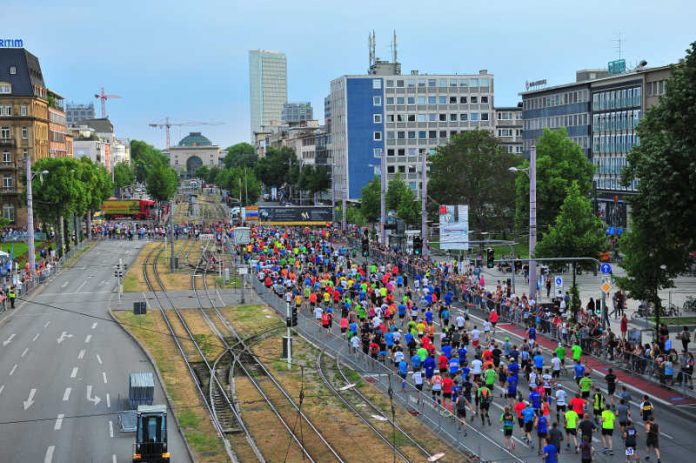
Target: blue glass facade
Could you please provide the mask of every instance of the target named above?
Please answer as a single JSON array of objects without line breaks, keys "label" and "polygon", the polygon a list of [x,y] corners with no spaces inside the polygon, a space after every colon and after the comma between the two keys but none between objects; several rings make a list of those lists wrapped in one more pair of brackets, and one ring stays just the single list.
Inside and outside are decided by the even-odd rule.
[{"label": "blue glass facade", "polygon": [[361,190],[374,176],[374,169],[369,164],[379,164],[377,154],[384,150],[384,83],[382,78],[375,77],[355,78],[348,77],[346,84],[347,131],[348,181],[348,198],[354,199],[361,197]]}]

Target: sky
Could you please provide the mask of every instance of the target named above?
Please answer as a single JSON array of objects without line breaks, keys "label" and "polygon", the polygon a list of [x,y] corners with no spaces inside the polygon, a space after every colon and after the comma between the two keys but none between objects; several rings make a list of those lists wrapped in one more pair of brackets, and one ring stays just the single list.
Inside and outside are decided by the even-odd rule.
[{"label": "sky", "polygon": [[547,80],[549,86],[571,82],[577,69],[606,67],[607,62],[619,57],[617,39],[621,38],[622,57],[632,66],[645,59],[651,67],[678,61],[696,38],[696,2],[692,0],[481,0],[474,2],[463,0],[250,0],[0,0],[0,38],[22,38],[27,49],[39,57],[47,85],[70,102],[99,104],[94,95],[101,87],[123,98],[107,101],[107,110],[119,137],[144,140],[160,148],[164,146],[165,131],[147,126],[168,116],[172,122],[210,121],[221,125],[171,128],[173,144],[191,131],[200,131],[221,147],[250,139],[248,52],[251,48],[279,51],[287,54],[289,101],[311,101],[316,119],[323,120],[323,104],[331,80],[345,74],[365,74],[368,66],[367,34],[375,30],[377,56],[384,59],[391,57],[390,41],[395,29],[398,37],[398,54],[404,75],[417,68],[421,73],[475,73],[484,68],[495,74],[495,106],[515,106],[526,81]]}]

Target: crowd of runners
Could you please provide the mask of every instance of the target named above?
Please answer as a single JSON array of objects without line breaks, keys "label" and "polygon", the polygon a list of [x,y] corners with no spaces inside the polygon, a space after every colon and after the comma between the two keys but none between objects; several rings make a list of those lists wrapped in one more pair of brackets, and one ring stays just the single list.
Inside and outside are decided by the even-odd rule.
[{"label": "crowd of runners", "polygon": [[[627,461],[638,461],[640,452],[647,461],[653,454],[660,462],[659,427],[653,416],[653,405],[648,397],[633,397],[609,369],[601,386],[594,381],[583,361],[583,348],[578,342],[560,343],[553,352],[544,352],[537,344],[537,326],[529,322],[524,339],[514,341],[496,329],[499,316],[495,309],[489,311],[485,320],[477,319],[458,303],[452,291],[441,286],[430,276],[443,270],[435,263],[410,275],[399,260],[379,263],[358,255],[344,243],[343,237],[330,230],[255,228],[249,245],[239,247],[239,252],[253,268],[257,278],[300,311],[314,318],[324,329],[340,332],[355,353],[360,351],[393,368],[402,379],[402,388],[410,383],[423,393],[421,400],[429,400],[458,417],[459,427],[465,437],[468,423],[502,427],[505,447],[514,452],[518,441],[535,450],[548,462],[555,462],[560,451],[576,453],[581,462],[591,462],[596,451],[611,456],[619,440]],[[641,400],[638,416],[632,414],[630,405],[633,400]],[[594,435],[600,435],[601,448],[592,444]]]}]

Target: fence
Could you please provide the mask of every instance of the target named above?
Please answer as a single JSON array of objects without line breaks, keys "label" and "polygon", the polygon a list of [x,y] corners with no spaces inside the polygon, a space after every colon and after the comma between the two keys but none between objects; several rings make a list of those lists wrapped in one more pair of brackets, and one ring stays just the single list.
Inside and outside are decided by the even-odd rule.
[{"label": "fence", "polygon": [[[392,390],[394,401],[408,410],[411,414],[416,416],[435,432],[439,433],[453,446],[466,453],[477,456],[477,461],[486,462],[497,462],[508,461],[523,462],[523,460],[509,452],[499,443],[464,421],[458,419],[449,411],[433,401],[428,393],[419,391],[411,382],[403,382],[393,369],[363,353],[362,351],[352,352],[347,340],[319,326],[310,316],[300,313],[298,317],[298,325],[294,328],[297,332],[359,373],[378,389],[387,394]],[[286,317],[287,309],[286,302],[264,286],[256,277],[251,275],[252,286],[261,299],[279,313],[282,317]],[[459,428],[467,429],[468,435],[465,439]]]}]

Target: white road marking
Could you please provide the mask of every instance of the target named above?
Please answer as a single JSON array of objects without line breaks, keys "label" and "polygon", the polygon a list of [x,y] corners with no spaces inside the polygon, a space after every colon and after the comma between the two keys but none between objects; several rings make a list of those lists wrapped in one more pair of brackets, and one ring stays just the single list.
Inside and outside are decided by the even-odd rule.
[{"label": "white road marking", "polygon": [[106,385],[107,383],[107,377],[105,372],[102,372],[103,380]]},{"label": "white road marking", "polygon": [[111,406],[110,398],[110,394],[108,392],[106,395],[106,400],[107,408],[110,408]]},{"label": "white road marking", "polygon": [[28,346],[27,348],[25,348],[21,355],[22,358],[25,357],[29,350]]},{"label": "white road marking", "polygon": [[5,387],[5,385],[1,385],[0,388],[0,395],[1,395]]},{"label": "white road marking", "polygon": [[79,359],[83,359],[86,352],[86,350],[85,349],[81,349],[79,353],[77,358]]},{"label": "white road marking", "polygon": [[78,371],[78,367],[73,367],[70,377],[73,378],[75,378],[77,375]]},{"label": "white road marking", "polygon": [[674,440],[674,437],[666,433],[662,432],[660,432],[661,435],[671,440]]},{"label": "white road marking", "polygon": [[101,358],[99,354],[96,355],[97,360],[100,365],[102,364],[102,362]]},{"label": "white road marking", "polygon": [[117,463],[117,458],[115,454],[112,454],[112,463]]},{"label": "white road marking", "polygon": [[30,391],[29,396],[27,400],[23,402],[24,410],[26,410],[30,407],[35,403],[34,398],[37,389],[33,388]]},{"label": "white road marking", "polygon": [[91,329],[95,329],[97,327],[98,323],[99,322],[94,322],[92,325]]},{"label": "white road marking", "polygon": [[65,390],[62,401],[68,401],[70,397],[71,391],[71,387],[67,387]]},{"label": "white road marking", "polygon": [[89,343],[91,341],[92,337],[91,333],[90,335],[87,335],[84,342],[87,343]]},{"label": "white road marking", "polygon": [[64,414],[58,414],[57,417],[54,427],[54,430],[60,430],[62,426],[62,423],[64,418]]},{"label": "white road marking", "polygon": [[110,438],[112,438],[114,437],[113,424],[113,423],[110,419],[109,424],[109,432]]},{"label": "white road marking", "polygon": [[67,281],[61,285],[61,289],[62,288],[64,289],[69,283],[69,281]]},{"label": "white road marking", "polygon": [[56,446],[52,445],[47,448],[47,449],[44,460],[44,463],[52,463],[54,451],[55,451],[55,447]]},{"label": "white road marking", "polygon": [[76,292],[80,292],[81,289],[86,285],[87,281],[85,281],[78,287]]},{"label": "white road marking", "polygon": [[91,385],[87,385],[87,400],[94,403],[95,407],[99,402],[100,404],[101,399],[97,396],[92,397],[92,390],[93,386]]},{"label": "white road marking", "polygon": [[6,346],[12,342],[12,340],[17,336],[15,335],[17,334],[13,333],[6,339],[8,340],[3,341],[3,346]]},{"label": "white road marking", "polygon": [[14,365],[9,374],[11,376],[13,375],[16,370],[18,366],[19,365],[15,364]]},{"label": "white road marking", "polygon": [[74,336],[71,334],[69,334],[65,331],[64,331],[60,334],[62,335],[58,338],[57,339],[57,343],[60,344],[67,338],[71,338]]},{"label": "white road marking", "polygon": [[51,321],[47,321],[44,326],[44,328],[46,328],[50,325]]},{"label": "white road marking", "polygon": [[41,333],[36,333],[32,340],[32,342],[34,342],[39,338],[40,334]]}]

